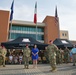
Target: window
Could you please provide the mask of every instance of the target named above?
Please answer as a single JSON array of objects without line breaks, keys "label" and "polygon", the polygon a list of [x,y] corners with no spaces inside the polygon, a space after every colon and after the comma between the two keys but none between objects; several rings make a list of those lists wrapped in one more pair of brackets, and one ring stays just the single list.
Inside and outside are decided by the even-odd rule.
[{"label": "window", "polygon": [[65,36],[67,36],[67,34],[65,32]]},{"label": "window", "polygon": [[64,33],[62,33],[62,36],[64,36]]},{"label": "window", "polygon": [[[29,25],[25,26],[19,25],[20,26],[16,25],[12,25],[12,30],[15,31],[11,33],[11,39],[16,39],[18,37],[28,37],[26,36],[30,37],[34,37],[32,38],[36,39],[36,33],[35,33],[36,31],[36,27],[34,26],[35,27],[31,26],[27,26]],[[44,39],[44,34],[41,33],[44,33],[44,28],[40,27],[37,28],[38,35],[37,36],[37,40],[39,40],[43,41]],[[23,30],[25,33],[22,33]],[[30,34],[30,32],[31,32],[31,33]]]},{"label": "window", "polygon": [[[29,31],[32,32],[30,31],[35,32],[36,31],[36,27],[26,26],[22,26],[12,25],[12,30],[23,31]],[[38,32],[44,32],[44,29],[39,27],[37,29]]]}]

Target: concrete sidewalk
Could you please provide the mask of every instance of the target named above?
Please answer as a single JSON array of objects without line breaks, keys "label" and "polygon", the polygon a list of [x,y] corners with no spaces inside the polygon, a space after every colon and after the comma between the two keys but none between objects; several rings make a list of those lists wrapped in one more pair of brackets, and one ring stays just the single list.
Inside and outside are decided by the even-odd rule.
[{"label": "concrete sidewalk", "polygon": [[58,71],[56,72],[52,72],[48,71],[50,70],[50,65],[48,64],[38,64],[38,68],[36,69],[32,69],[32,65],[30,65],[30,69],[22,69],[25,67],[22,65],[6,65],[6,67],[4,67],[0,66],[0,75],[76,75],[76,66],[72,66],[72,63],[68,63],[70,64],[65,64],[57,65],[57,67]]}]

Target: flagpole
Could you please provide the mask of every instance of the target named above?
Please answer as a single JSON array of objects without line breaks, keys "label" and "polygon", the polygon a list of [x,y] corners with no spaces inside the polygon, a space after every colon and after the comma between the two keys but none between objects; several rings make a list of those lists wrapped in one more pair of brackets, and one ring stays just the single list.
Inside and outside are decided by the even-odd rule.
[{"label": "flagpole", "polygon": [[34,16],[34,22],[36,26],[36,41],[37,39],[37,0],[35,4]]},{"label": "flagpole", "polygon": [[10,39],[11,41],[11,37],[12,27],[12,21],[11,19],[10,31]]},{"label": "flagpole", "polygon": [[37,22],[36,24],[36,41],[37,39]]},{"label": "flagpole", "polygon": [[10,25],[10,31],[9,38],[11,41],[11,37],[12,27],[12,22],[13,16],[13,12],[14,0],[13,0],[11,5],[11,9],[10,20],[11,24]]},{"label": "flagpole", "polygon": [[59,22],[59,17],[58,19],[58,38],[60,38],[60,33]]},{"label": "flagpole", "polygon": [[55,17],[56,25],[58,28],[58,38],[60,38],[60,32],[59,23],[59,19],[57,11],[57,7],[56,5],[55,13]]}]

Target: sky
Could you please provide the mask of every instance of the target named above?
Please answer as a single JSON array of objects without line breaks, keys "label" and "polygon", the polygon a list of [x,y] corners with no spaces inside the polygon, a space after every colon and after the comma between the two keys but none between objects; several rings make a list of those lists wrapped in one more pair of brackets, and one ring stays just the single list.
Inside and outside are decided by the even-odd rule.
[{"label": "sky", "polygon": [[[18,0],[14,0],[14,11],[13,16],[14,14],[13,19],[14,20],[15,20],[29,21],[33,22],[34,15],[35,3],[37,1],[37,22],[42,22],[46,16],[55,16],[55,9],[57,5],[57,9],[59,20],[60,31],[61,30],[67,30],[69,33],[69,40],[75,40],[76,42],[76,0]],[[0,10],[5,10],[10,11],[11,5],[13,0],[0,0]]]}]

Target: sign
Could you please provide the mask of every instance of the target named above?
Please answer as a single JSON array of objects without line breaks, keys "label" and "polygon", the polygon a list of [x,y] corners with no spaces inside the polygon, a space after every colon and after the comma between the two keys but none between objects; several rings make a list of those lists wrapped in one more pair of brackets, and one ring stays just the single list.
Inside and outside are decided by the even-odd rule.
[{"label": "sign", "polygon": [[68,44],[69,43],[65,40],[62,40],[60,41],[64,44]]},{"label": "sign", "polygon": [[27,38],[23,38],[22,42],[29,42],[31,41]]}]

